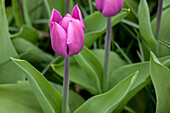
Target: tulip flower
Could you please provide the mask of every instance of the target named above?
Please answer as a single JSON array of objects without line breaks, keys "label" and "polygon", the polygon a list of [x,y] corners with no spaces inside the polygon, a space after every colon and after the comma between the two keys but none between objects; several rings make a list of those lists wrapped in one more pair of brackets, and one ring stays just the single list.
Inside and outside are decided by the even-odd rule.
[{"label": "tulip flower", "polygon": [[79,5],[77,5],[73,8],[71,16],[70,14],[66,14],[63,19],[61,15],[57,10],[53,9],[52,11],[50,19],[50,27],[51,43],[53,50],[59,55],[66,57],[77,54],[83,49],[84,43],[84,31],[85,27],[82,16],[81,12],[78,6]]},{"label": "tulip flower", "polygon": [[96,4],[96,8],[102,13],[104,13],[102,14],[106,17],[110,17],[115,15],[121,11],[123,7],[124,1],[125,0],[95,0]]}]

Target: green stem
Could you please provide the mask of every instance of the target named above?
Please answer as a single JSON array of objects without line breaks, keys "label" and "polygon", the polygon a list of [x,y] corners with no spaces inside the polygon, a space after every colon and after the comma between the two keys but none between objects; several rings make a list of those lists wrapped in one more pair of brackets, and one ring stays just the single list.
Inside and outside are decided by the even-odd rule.
[{"label": "green stem", "polygon": [[159,37],[160,27],[162,15],[162,14],[163,0],[158,0],[158,4],[157,15],[157,20],[156,33],[156,38],[158,41]]},{"label": "green stem", "polygon": [[62,113],[67,113],[67,109],[69,97],[69,57],[67,57],[65,58],[64,73],[63,88],[63,90],[62,97],[63,95],[62,100]]},{"label": "green stem", "polygon": [[107,24],[106,38],[105,43],[105,57],[104,64],[103,79],[103,92],[106,92],[108,89],[110,75],[109,77],[109,67],[110,53],[111,39],[111,32],[112,28],[111,23],[111,17],[108,17]]},{"label": "green stem", "polygon": [[64,13],[66,14],[70,12],[70,8],[71,0],[65,0],[65,12]]},{"label": "green stem", "polygon": [[92,2],[93,1],[89,0],[89,6],[91,15],[93,12]]}]

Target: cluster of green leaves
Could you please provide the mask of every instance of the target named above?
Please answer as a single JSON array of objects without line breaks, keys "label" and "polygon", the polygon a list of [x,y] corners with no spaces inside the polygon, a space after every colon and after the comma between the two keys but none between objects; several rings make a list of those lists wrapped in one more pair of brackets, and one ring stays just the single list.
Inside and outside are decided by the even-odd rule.
[{"label": "cluster of green leaves", "polygon": [[[70,57],[70,76],[71,86],[69,94],[69,108],[68,112],[73,113],[119,113],[123,112],[140,113],[154,113],[155,111],[158,113],[166,113],[170,112],[170,97],[169,99],[170,91],[170,51],[169,47],[170,43],[170,34],[169,30],[170,24],[169,20],[170,18],[170,4],[169,0],[164,0],[162,19],[160,30],[159,40],[155,39],[156,34],[155,29],[157,24],[154,10],[156,1],[136,0],[125,0],[124,9],[117,15],[112,18],[112,25],[113,29],[112,34],[113,38],[112,43],[112,47],[110,55],[110,72],[109,91],[105,92],[102,92],[101,87],[104,62],[104,42],[103,38],[105,37],[107,19],[98,11],[92,12],[89,9],[89,4],[93,6],[93,10],[95,9],[94,0],[90,4],[87,0],[74,0],[71,5],[78,3],[83,15],[86,28],[85,31],[85,47],[79,54]],[[53,7],[57,9],[64,16],[64,0],[0,0],[0,70],[0,113],[7,113],[61,113],[62,87],[62,78],[64,75],[64,64],[63,57],[60,57],[49,50],[51,49],[49,34],[49,30],[48,23],[51,11]],[[75,83],[84,90],[88,91],[91,95],[86,95],[82,97],[78,92],[75,87]],[[10,2],[12,3],[7,7],[3,4]],[[90,99],[86,100],[84,98],[93,95]],[[137,59],[139,63],[135,63]],[[129,40],[128,44],[126,40]]]}]

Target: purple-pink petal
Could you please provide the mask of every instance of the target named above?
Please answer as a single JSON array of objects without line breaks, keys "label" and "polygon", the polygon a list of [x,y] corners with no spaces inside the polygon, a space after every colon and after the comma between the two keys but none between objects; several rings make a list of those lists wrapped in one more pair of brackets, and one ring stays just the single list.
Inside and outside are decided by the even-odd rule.
[{"label": "purple-pink petal", "polygon": [[75,20],[71,20],[73,21],[70,21],[67,32],[67,45],[69,49],[69,53],[67,54],[72,55],[78,54],[83,48],[84,44],[84,31],[80,22],[81,21]]},{"label": "purple-pink petal", "polygon": [[117,14],[122,10],[124,2],[124,0],[95,0],[96,4],[96,8],[101,12],[102,12],[105,17],[109,17],[113,16]]},{"label": "purple-pink petal", "polygon": [[65,16],[60,23],[60,24],[65,30],[67,33],[67,29],[70,21],[71,20],[73,19],[71,15],[70,14],[66,14]]},{"label": "purple-pink petal", "polygon": [[102,12],[105,17],[110,17],[115,15],[121,11],[123,7],[123,4],[124,0],[105,0],[104,3],[103,11]]},{"label": "purple-pink petal", "polygon": [[76,5],[75,6],[72,11],[72,14],[71,14],[73,18],[80,20],[82,25],[83,29],[85,29],[84,21],[83,20],[81,12],[78,6],[78,4]]},{"label": "purple-pink petal", "polygon": [[50,32],[51,36],[51,44],[54,51],[59,55],[66,57],[68,57],[67,50],[67,39],[65,30],[57,23],[55,23],[54,22],[53,27]]},{"label": "purple-pink petal", "polygon": [[50,29],[52,29],[53,25],[55,22],[58,23],[62,20],[62,16],[61,15],[58,11],[53,8],[52,13],[51,11],[50,24]]},{"label": "purple-pink petal", "polygon": [[101,13],[103,9],[104,0],[95,0],[97,10],[98,9]]}]

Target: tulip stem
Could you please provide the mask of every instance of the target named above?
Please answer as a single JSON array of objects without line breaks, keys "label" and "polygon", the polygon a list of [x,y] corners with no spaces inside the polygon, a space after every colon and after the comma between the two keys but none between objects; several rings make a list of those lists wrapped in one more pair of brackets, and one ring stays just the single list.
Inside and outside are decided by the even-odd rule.
[{"label": "tulip stem", "polygon": [[163,1],[164,0],[158,0],[158,4],[157,15],[157,20],[156,33],[156,39],[159,40],[160,24],[161,24],[162,13]]},{"label": "tulip stem", "polygon": [[65,0],[65,12],[64,13],[66,14],[70,12],[70,10],[71,0]]},{"label": "tulip stem", "polygon": [[63,88],[63,92],[62,93],[63,97],[62,98],[62,113],[67,113],[67,109],[69,98],[69,57],[65,57],[64,72]]},{"label": "tulip stem", "polygon": [[111,17],[108,17],[107,22],[107,29],[106,33],[105,48],[105,57],[104,64],[103,79],[103,92],[106,92],[108,90],[109,82],[109,77],[110,79],[109,72],[109,68],[110,54],[111,40],[111,32],[112,28],[111,23]]}]

